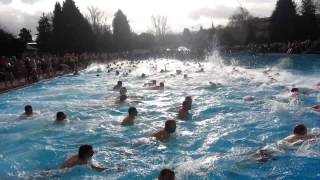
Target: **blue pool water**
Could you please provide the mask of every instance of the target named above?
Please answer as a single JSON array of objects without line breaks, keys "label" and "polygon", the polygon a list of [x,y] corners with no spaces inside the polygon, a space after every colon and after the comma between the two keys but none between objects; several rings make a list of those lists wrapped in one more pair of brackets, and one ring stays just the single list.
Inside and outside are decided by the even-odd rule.
[{"label": "blue pool water", "polygon": [[[320,114],[312,111],[310,107],[320,103],[320,92],[316,91],[302,97],[300,103],[288,103],[277,99],[288,99],[289,91],[293,86],[317,90],[316,84],[320,81],[320,57],[315,55],[290,56],[276,55],[252,55],[240,54],[234,57],[213,55],[203,62],[205,73],[195,73],[199,68],[196,62],[183,62],[176,60],[158,59],[154,61],[141,61],[128,77],[118,76],[114,73],[107,73],[104,65],[93,64],[78,76],[68,75],[25,88],[0,95],[0,179],[155,179],[162,168],[173,168],[178,179],[320,179],[320,144],[319,140],[304,143],[299,146],[276,154],[273,161],[262,163],[252,160],[251,155],[257,149],[281,140],[291,134],[295,124],[304,123],[313,132],[320,132]],[[92,144],[96,152],[93,160],[102,166],[113,168],[124,168],[124,172],[107,172],[99,173],[83,167],[77,167],[67,171],[55,170],[61,167],[65,159],[76,153],[80,144]],[[177,121],[177,132],[166,142],[158,142],[149,138],[150,134],[162,127],[166,119],[174,119],[179,107],[187,94],[193,96],[193,105],[190,118],[186,121]],[[115,104],[118,93],[111,90],[118,80],[122,80],[127,88],[129,96],[144,96],[143,100],[132,100],[124,104]],[[136,106],[140,113],[134,127],[123,127],[119,124],[130,106]],[[143,84],[153,79],[165,82],[165,91],[154,91],[143,88]],[[24,120],[18,119],[26,104],[31,104],[35,110],[41,113],[37,116]],[[53,124],[57,111],[63,111],[68,115],[69,123],[62,125]],[[268,84],[269,80],[263,71],[271,68],[271,74],[278,82]],[[182,75],[173,77],[177,68],[182,70],[191,78],[183,79]],[[251,103],[244,102],[243,96],[254,96],[256,100]],[[223,84],[216,88],[209,86],[209,81]],[[170,72],[158,73],[165,65]],[[138,77],[144,72],[148,75],[145,80]],[[129,65],[124,65],[120,72],[126,72]],[[232,73],[234,66],[239,72]],[[157,65],[157,70],[150,67]],[[100,73],[96,69],[103,69]]]}]

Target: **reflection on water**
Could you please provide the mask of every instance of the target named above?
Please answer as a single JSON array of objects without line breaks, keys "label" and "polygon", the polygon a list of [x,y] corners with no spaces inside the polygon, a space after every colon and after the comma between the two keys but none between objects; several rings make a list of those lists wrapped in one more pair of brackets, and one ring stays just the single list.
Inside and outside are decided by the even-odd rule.
[{"label": "reflection on water", "polygon": [[[260,56],[252,56],[242,55],[222,58],[215,54],[202,63],[197,62],[160,59],[139,62],[136,67],[125,61],[121,67],[119,76],[113,71],[108,74],[106,65],[94,64],[78,76],[67,76],[38,84],[31,87],[0,95],[0,175],[4,178],[29,178],[33,177],[46,178],[80,179],[84,178],[133,179],[148,179],[155,178],[163,167],[174,168],[179,179],[215,179],[282,178],[286,179],[319,178],[319,141],[304,143],[295,149],[276,156],[277,160],[263,164],[253,161],[248,161],[250,154],[260,147],[273,143],[291,134],[293,127],[299,123],[303,123],[314,131],[319,131],[319,114],[312,111],[311,106],[320,103],[318,87],[314,86],[320,81],[319,62],[314,62],[315,56],[282,57],[278,55]],[[97,153],[94,160],[101,165],[114,168],[120,167],[128,170],[122,173],[99,173],[80,167],[68,171],[52,170],[59,168],[67,157],[77,152],[79,145],[88,143],[93,145]],[[177,131],[168,142],[161,143],[148,138],[154,131],[162,127],[167,119],[174,118],[184,98],[189,95],[193,96],[193,107],[188,121],[177,121]],[[144,96],[142,100],[129,99],[127,103],[119,104],[115,103],[119,93],[111,90],[119,79],[128,90],[128,96]],[[121,127],[120,123],[130,105],[137,107],[139,114],[134,127]],[[290,103],[290,91],[292,87],[304,88],[310,91],[308,96],[302,96],[299,103]],[[25,120],[18,120],[25,104],[31,104],[41,115]],[[165,83],[165,91],[150,90],[142,85],[152,80]],[[55,113],[64,110],[70,121],[64,125],[54,125]],[[255,99],[249,102],[243,101],[247,95]],[[176,74],[176,70],[182,70],[181,76]],[[141,78],[142,73],[146,74],[146,78]],[[188,78],[184,79],[183,74],[188,74]],[[168,70],[163,73],[158,73],[164,69]],[[205,72],[200,72],[202,67]]]}]

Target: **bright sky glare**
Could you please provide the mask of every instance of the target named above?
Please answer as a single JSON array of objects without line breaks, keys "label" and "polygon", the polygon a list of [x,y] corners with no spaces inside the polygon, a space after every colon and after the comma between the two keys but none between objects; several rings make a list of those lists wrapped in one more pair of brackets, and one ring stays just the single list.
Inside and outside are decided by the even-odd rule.
[{"label": "bright sky glare", "polygon": [[[111,24],[115,12],[120,9],[126,14],[130,22],[131,27],[135,32],[140,33],[152,29],[151,18],[152,15],[162,15],[168,17],[168,23],[171,31],[176,32],[181,32],[185,27],[196,30],[201,26],[206,28],[211,26],[212,22],[215,25],[223,25],[227,23],[229,17],[240,4],[247,8],[253,15],[260,17],[270,16],[277,0],[192,0],[75,0],[76,4],[84,14],[88,14],[87,7],[91,5],[97,7],[104,12],[108,20],[107,24]],[[53,11],[55,0],[0,0],[0,26],[5,29],[15,34],[23,27],[31,29],[33,34],[35,34],[38,19],[43,12],[48,13]],[[62,3],[64,0],[57,0]]]}]

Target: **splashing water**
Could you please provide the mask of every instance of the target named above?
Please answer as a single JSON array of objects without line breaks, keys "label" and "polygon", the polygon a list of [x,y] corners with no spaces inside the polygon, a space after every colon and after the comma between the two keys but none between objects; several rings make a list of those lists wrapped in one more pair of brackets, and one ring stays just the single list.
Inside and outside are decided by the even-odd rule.
[{"label": "splashing water", "polygon": [[[33,178],[46,179],[55,178],[70,179],[149,179],[156,178],[162,168],[173,168],[178,179],[249,179],[253,178],[280,179],[320,179],[319,152],[319,141],[306,142],[294,150],[277,155],[276,160],[262,164],[248,159],[256,149],[273,143],[291,134],[294,126],[299,123],[303,123],[314,131],[320,126],[319,114],[312,111],[310,107],[320,103],[319,92],[315,84],[320,81],[320,63],[316,60],[319,56],[311,55],[285,57],[281,55],[254,55],[240,54],[235,57],[221,56],[215,53],[204,62],[180,61],[172,59],[159,59],[139,62],[135,67],[127,61],[121,62],[120,76],[116,76],[114,71],[107,73],[107,66],[103,64],[93,64],[78,76],[66,76],[37,84],[33,86],[0,95],[0,177],[6,179],[29,179]],[[97,152],[93,160],[102,166],[114,168],[119,167],[127,170],[120,173],[111,172],[99,173],[83,167],[77,167],[70,170],[57,170],[66,158],[76,153],[80,144],[92,144]],[[176,117],[177,110],[187,94],[194,97],[190,120],[186,121],[177,121],[177,131],[168,142],[162,143],[149,139],[150,134],[164,125],[165,120]],[[118,93],[111,90],[118,80],[122,80],[128,91],[128,96],[144,96],[141,101],[130,100],[124,104],[115,104]],[[134,127],[123,127],[119,124],[130,106],[135,106],[140,111]],[[289,90],[293,87],[305,88],[310,91],[309,95],[301,97],[298,103],[291,103]],[[41,113],[37,116],[24,120],[18,120],[26,104],[31,104],[34,110]],[[142,86],[152,79],[165,83],[165,91],[152,91]],[[54,125],[55,113],[63,110],[71,121],[64,125]],[[254,101],[246,102],[242,99],[246,96],[254,97]],[[182,75],[176,75],[176,70],[182,70]],[[167,69],[166,73],[159,73],[161,69]],[[141,78],[142,73],[146,74],[147,78]],[[183,74],[188,74],[188,79],[183,78]],[[196,72],[204,67],[204,72]],[[129,72],[128,76],[122,75]]]}]

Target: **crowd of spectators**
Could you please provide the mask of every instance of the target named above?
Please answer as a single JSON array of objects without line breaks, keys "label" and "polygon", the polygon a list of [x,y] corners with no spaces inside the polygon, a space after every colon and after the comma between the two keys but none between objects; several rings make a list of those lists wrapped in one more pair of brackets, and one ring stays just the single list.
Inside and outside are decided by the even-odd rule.
[{"label": "crowd of spectators", "polygon": [[86,55],[65,54],[67,55],[61,57],[55,56],[36,56],[36,55],[21,57],[23,58],[11,57],[9,58],[4,56],[0,57],[0,84],[4,84],[4,88],[9,88],[21,85],[22,84],[27,84],[36,82],[41,79],[45,79],[53,77],[67,73],[70,73],[79,69],[84,68],[88,65],[88,61],[86,59],[90,57]]},{"label": "crowd of spectators", "polygon": [[317,52],[317,48],[314,47],[317,46],[319,42],[315,41],[316,42],[309,41],[311,40],[307,40],[305,41],[296,41],[285,43],[281,42],[275,43],[253,44],[250,44],[243,46],[240,45],[231,47],[223,47],[221,48],[222,52],[228,53],[239,52],[260,53],[284,53],[291,54],[312,53],[319,53],[320,51],[318,50]]}]

